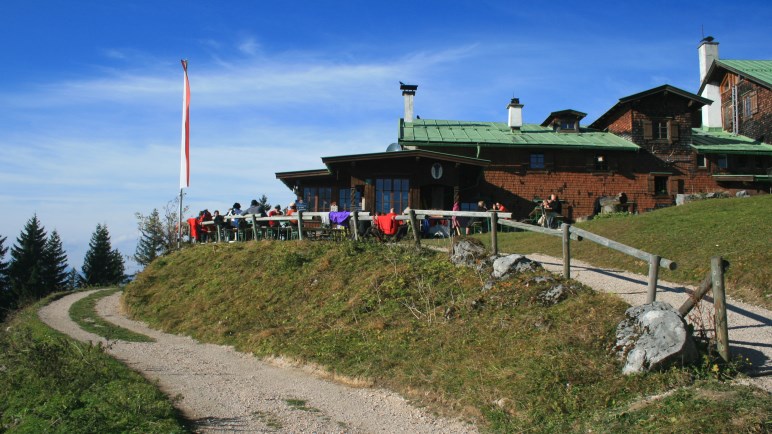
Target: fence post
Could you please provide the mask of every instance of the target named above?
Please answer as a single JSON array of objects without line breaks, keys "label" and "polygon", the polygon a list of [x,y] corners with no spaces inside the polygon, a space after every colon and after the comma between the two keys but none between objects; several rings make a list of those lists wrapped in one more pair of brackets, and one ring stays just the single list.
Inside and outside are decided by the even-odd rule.
[{"label": "fence post", "polygon": [[413,234],[415,243],[415,247],[420,250],[421,245],[420,242],[420,226],[418,226],[416,215],[414,210],[410,208],[409,213],[410,224],[413,230]]},{"label": "fence post", "polygon": [[257,225],[254,214],[252,214],[251,217],[252,228],[253,236],[253,241],[257,241]]},{"label": "fence post", "polygon": [[562,235],[563,257],[563,273],[565,279],[571,279],[570,266],[570,260],[571,262],[570,253],[570,224],[562,224]]},{"label": "fence post", "polygon": [[717,349],[721,357],[728,362],[730,359],[729,350],[727,317],[724,281],[724,260],[719,256],[711,257],[711,275],[712,280],[715,316],[715,323],[717,343]]},{"label": "fence post", "polygon": [[496,212],[491,212],[491,218],[490,216],[491,224],[491,249],[494,255],[498,255],[497,235],[498,217]]},{"label": "fence post", "polygon": [[649,261],[648,289],[647,303],[651,303],[656,300],[656,296],[658,277],[660,263],[661,257],[656,255],[651,255]]},{"label": "fence post", "polygon": [[297,214],[298,218],[298,239],[302,241],[303,239],[303,221],[302,216],[303,212],[299,210]]},{"label": "fence post", "polygon": [[354,241],[359,241],[358,227],[359,229],[358,211],[354,210],[352,213],[351,223],[353,226]]},{"label": "fence post", "polygon": [[691,295],[682,305],[679,309],[679,313],[681,317],[685,317],[691,310],[702,298],[712,286],[712,278],[711,273],[708,273],[698,287]]}]

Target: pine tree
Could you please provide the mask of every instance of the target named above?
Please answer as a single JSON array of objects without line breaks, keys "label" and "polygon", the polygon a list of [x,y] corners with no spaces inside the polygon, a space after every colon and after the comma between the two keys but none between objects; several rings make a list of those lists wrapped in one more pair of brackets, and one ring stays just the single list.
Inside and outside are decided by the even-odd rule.
[{"label": "pine tree", "polygon": [[141,236],[133,257],[136,262],[145,267],[156,258],[163,255],[169,251],[170,247],[160,215],[157,209],[153,209],[150,215],[146,216],[139,213],[134,214],[138,221],[138,226]]},{"label": "pine tree", "polygon": [[270,211],[271,206],[266,195],[264,194],[263,194],[258,201],[258,205],[266,212]]},{"label": "pine tree", "polygon": [[113,250],[111,246],[109,231],[106,225],[97,224],[96,229],[92,236],[82,269],[84,284],[88,286],[102,286],[115,285],[121,283],[125,278],[125,271],[123,257],[117,249]]},{"label": "pine tree", "polygon": [[15,308],[15,301],[10,290],[10,287],[8,279],[8,265],[5,261],[5,255],[9,249],[3,245],[7,238],[0,236],[0,320],[1,322],[9,311]]},{"label": "pine tree", "polygon": [[17,244],[11,248],[11,255],[12,261],[9,266],[8,272],[11,289],[18,303],[23,303],[40,298],[46,294],[45,282],[43,280],[43,259],[46,242],[46,233],[44,228],[40,223],[35,214],[26,224],[17,240]]},{"label": "pine tree", "polygon": [[74,266],[72,267],[67,275],[67,290],[74,290],[81,287],[83,284],[83,279],[81,275]]},{"label": "pine tree", "polygon": [[63,249],[61,240],[56,230],[53,230],[46,243],[43,253],[43,264],[42,273],[43,281],[46,287],[46,293],[60,292],[66,290],[68,286],[67,257]]}]

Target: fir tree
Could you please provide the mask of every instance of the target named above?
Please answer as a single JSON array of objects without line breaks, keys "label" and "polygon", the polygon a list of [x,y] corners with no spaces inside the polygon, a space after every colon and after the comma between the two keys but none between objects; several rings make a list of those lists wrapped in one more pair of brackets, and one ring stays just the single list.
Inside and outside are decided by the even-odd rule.
[{"label": "fir tree", "polygon": [[153,209],[150,215],[144,216],[138,212],[135,215],[138,221],[138,226],[141,236],[133,257],[136,262],[145,267],[156,258],[165,254],[170,250],[169,240],[165,234],[164,224],[162,223],[160,215],[157,209]]},{"label": "fir tree", "polygon": [[89,244],[89,248],[84,259],[84,263],[82,268],[84,284],[88,286],[100,286],[115,285],[121,283],[125,278],[125,271],[123,257],[117,249],[113,250],[111,246],[109,231],[106,225],[98,224]]},{"label": "fir tree", "polygon": [[271,205],[268,201],[267,195],[263,194],[258,201],[258,206],[262,207],[262,209],[266,212],[267,212],[271,209]]},{"label": "fir tree", "polygon": [[5,255],[9,249],[4,246],[7,237],[0,237],[0,321],[3,320],[7,313],[15,307],[15,301],[10,290],[10,287],[8,279],[8,265],[5,261]]},{"label": "fir tree", "polygon": [[46,294],[45,282],[43,280],[43,259],[46,242],[46,232],[35,215],[26,224],[17,240],[17,244],[11,248],[11,256],[12,260],[9,266],[8,271],[11,289],[18,303],[22,303],[40,298]]},{"label": "fir tree", "polygon": [[56,230],[53,230],[46,243],[43,253],[43,262],[42,273],[43,281],[45,285],[46,293],[58,292],[66,290],[68,286],[67,257],[63,249],[61,240]]},{"label": "fir tree", "polygon": [[74,266],[72,267],[67,275],[67,290],[74,290],[80,288],[83,284],[83,279],[81,275]]}]

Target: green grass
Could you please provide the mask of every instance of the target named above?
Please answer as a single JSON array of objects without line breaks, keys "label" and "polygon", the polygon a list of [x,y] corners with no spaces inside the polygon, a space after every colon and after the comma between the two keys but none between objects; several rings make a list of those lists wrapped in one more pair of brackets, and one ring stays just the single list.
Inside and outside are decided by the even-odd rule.
[{"label": "green grass", "polygon": [[170,433],[186,432],[181,420],[169,400],[155,387],[104,352],[102,347],[80,343],[50,329],[39,320],[36,312],[46,301],[20,311],[4,323],[0,332],[0,432],[19,433],[70,433],[79,432]]},{"label": "green grass", "polygon": [[[473,419],[492,432],[543,432],[601,430],[620,412],[646,397],[677,388],[694,389],[697,377],[717,382],[705,368],[674,369],[645,375],[622,376],[620,364],[609,354],[615,328],[622,318],[627,305],[611,295],[597,293],[573,281],[563,282],[571,286],[569,298],[554,306],[543,306],[536,296],[547,287],[533,279],[535,275],[523,275],[482,291],[486,279],[475,271],[450,265],[446,254],[373,244],[262,241],[255,243],[197,246],[156,260],[125,289],[124,301],[132,315],[170,332],[189,334],[201,340],[234,345],[237,349],[263,356],[280,355],[321,365],[336,374],[394,390],[434,410]],[[756,395],[756,401],[730,400],[722,408],[723,422],[704,427],[704,432],[753,431],[762,428],[772,408],[770,397],[739,386],[732,386],[733,396]],[[670,422],[664,418],[646,424],[628,423],[624,429],[633,433],[669,429]],[[688,404],[667,414],[686,419],[699,411],[697,394],[682,398]]]},{"label": "green grass", "polygon": [[105,320],[95,312],[95,307],[97,302],[103,298],[114,294],[120,290],[120,288],[114,288],[95,292],[74,303],[71,307],[69,312],[71,319],[77,323],[81,328],[87,331],[98,335],[110,340],[120,340],[130,342],[154,342],[154,339],[145,335],[133,332]]},{"label": "green grass", "polygon": [[[727,294],[731,297],[767,308],[772,310],[772,269],[769,265],[772,261],[772,224],[769,217],[772,213],[772,194],[747,198],[716,199],[692,202],[685,205],[627,217],[604,218],[577,224],[578,227],[622,243],[677,262],[679,268],[675,271],[661,270],[660,277],[665,280],[697,285],[710,270],[711,256],[722,256],[731,263],[726,276]],[[647,275],[648,263],[589,241],[571,242],[572,257],[602,266],[626,270]],[[562,257],[561,239],[532,232],[507,232],[499,234],[499,248],[501,252],[528,254],[536,252]],[[488,246],[490,243],[490,235],[475,235]]]}]

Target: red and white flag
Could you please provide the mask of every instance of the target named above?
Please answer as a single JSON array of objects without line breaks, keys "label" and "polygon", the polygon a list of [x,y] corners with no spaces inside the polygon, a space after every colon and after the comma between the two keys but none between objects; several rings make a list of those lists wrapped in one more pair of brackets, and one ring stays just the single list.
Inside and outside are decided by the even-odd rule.
[{"label": "red and white flag", "polygon": [[180,162],[180,188],[187,188],[190,184],[190,132],[189,115],[190,93],[190,89],[187,72],[187,60],[181,60],[182,65],[184,72],[184,80],[182,115],[181,159]]}]

